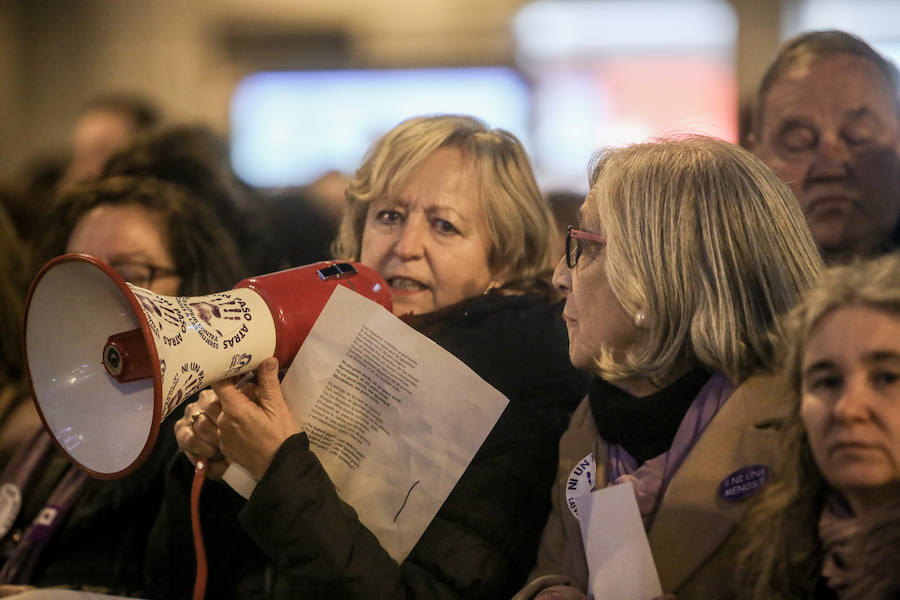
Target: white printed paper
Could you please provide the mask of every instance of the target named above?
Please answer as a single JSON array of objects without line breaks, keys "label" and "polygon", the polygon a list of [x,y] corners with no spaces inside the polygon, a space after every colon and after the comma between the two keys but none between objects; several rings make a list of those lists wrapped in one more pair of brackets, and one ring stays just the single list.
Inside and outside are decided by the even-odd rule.
[{"label": "white printed paper", "polygon": [[589,571],[589,587],[595,600],[649,600],[663,594],[644,528],[632,485],[621,484],[611,486],[574,498],[579,516],[579,520]]},{"label": "white printed paper", "polygon": [[506,407],[507,399],[455,357],[375,303],[343,287],[337,286],[281,383],[291,414],[310,438],[310,444],[344,501],[354,507],[362,523],[372,531],[393,559],[402,562],[423,533]]}]

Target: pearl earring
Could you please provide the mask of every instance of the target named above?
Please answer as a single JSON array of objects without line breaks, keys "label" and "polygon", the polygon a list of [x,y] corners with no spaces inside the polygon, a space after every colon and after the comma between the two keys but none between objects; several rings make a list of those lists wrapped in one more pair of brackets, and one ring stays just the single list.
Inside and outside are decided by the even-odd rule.
[{"label": "pearl earring", "polygon": [[635,327],[640,329],[644,327],[646,320],[646,316],[643,312],[639,311],[634,315],[634,323]]}]

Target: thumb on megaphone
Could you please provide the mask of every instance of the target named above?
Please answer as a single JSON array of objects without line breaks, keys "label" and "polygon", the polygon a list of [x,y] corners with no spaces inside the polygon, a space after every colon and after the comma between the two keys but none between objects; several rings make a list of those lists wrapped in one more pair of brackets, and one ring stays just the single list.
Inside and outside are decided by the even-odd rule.
[{"label": "thumb on megaphone", "polygon": [[272,414],[278,414],[282,409],[287,410],[286,404],[283,397],[278,376],[279,367],[278,358],[271,357],[264,360],[257,369],[257,402],[263,410]]},{"label": "thumb on megaphone", "polygon": [[212,385],[221,402],[222,412],[217,421],[220,448],[228,459],[242,466],[257,479],[262,478],[277,450],[286,439],[300,430],[293,420],[283,396],[278,378],[278,361],[273,357],[262,362],[257,370],[257,382],[239,390],[229,380]]}]

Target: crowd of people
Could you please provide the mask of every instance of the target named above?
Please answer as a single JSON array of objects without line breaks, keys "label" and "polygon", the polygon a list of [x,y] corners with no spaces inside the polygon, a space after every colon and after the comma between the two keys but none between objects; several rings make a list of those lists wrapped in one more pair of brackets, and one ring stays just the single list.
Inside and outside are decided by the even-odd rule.
[{"label": "crowd of people", "polygon": [[[208,475],[199,510],[210,575],[205,592],[209,599],[356,598],[444,598],[587,599],[603,589],[586,550],[607,528],[578,514],[579,498],[615,485],[631,485],[664,598],[689,599],[900,599],[900,208],[900,79],[896,67],[859,38],[837,30],[802,34],[782,45],[760,84],[745,148],[704,136],[683,135],[599,151],[591,160],[589,191],[584,201],[541,194],[522,143],[513,135],[465,115],[411,116],[378,139],[345,185],[346,202],[337,224],[304,194],[272,199],[244,184],[231,170],[223,140],[203,125],[166,125],[153,108],[131,97],[109,96],[88,104],[75,130],[73,157],[46,182],[18,192],[43,208],[40,224],[12,193],[0,208],[0,464],[0,597],[40,597],[41,590],[61,588],[136,598],[174,600],[192,597],[198,563],[192,542],[191,497],[198,462]],[[408,556],[398,562],[343,498],[284,401],[276,358],[260,363],[255,382],[239,387],[229,378],[190,398],[164,421],[151,455],[139,468],[119,480],[93,480],[58,452],[34,409],[21,350],[21,323],[29,279],[44,261],[66,252],[88,253],[106,262],[129,283],[166,296],[197,296],[229,289],[242,278],[325,259],[357,262],[378,271],[391,291],[394,315],[453,355],[508,399],[507,407]],[[258,483],[247,499],[219,479],[232,462],[244,466]]]}]

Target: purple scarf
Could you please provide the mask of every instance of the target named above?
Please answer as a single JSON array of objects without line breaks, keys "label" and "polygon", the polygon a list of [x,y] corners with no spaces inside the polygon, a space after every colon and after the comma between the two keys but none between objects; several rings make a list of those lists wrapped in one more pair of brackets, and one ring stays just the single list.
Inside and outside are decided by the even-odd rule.
[{"label": "purple scarf", "polygon": [[637,461],[621,445],[606,443],[607,448],[609,481],[614,485],[628,481],[633,483],[639,509],[644,521],[645,528],[649,530],[656,512],[659,502],[670,480],[721,407],[732,394],[735,388],[723,374],[714,374],[702,389],[688,409],[676,432],[673,442],[669,450],[649,460],[638,466]]},{"label": "purple scarf", "polygon": [[[64,520],[89,477],[75,466],[68,465],[65,473],[48,498],[43,508],[29,526],[11,554],[7,557],[0,573],[0,584],[15,584],[28,583],[41,555],[53,532]],[[21,494],[30,492],[33,482],[40,477],[55,448],[43,428],[39,428],[30,441],[19,449],[0,477],[0,490],[12,486],[18,490],[19,503],[7,521],[0,537],[5,536],[13,524],[21,506]]]}]

